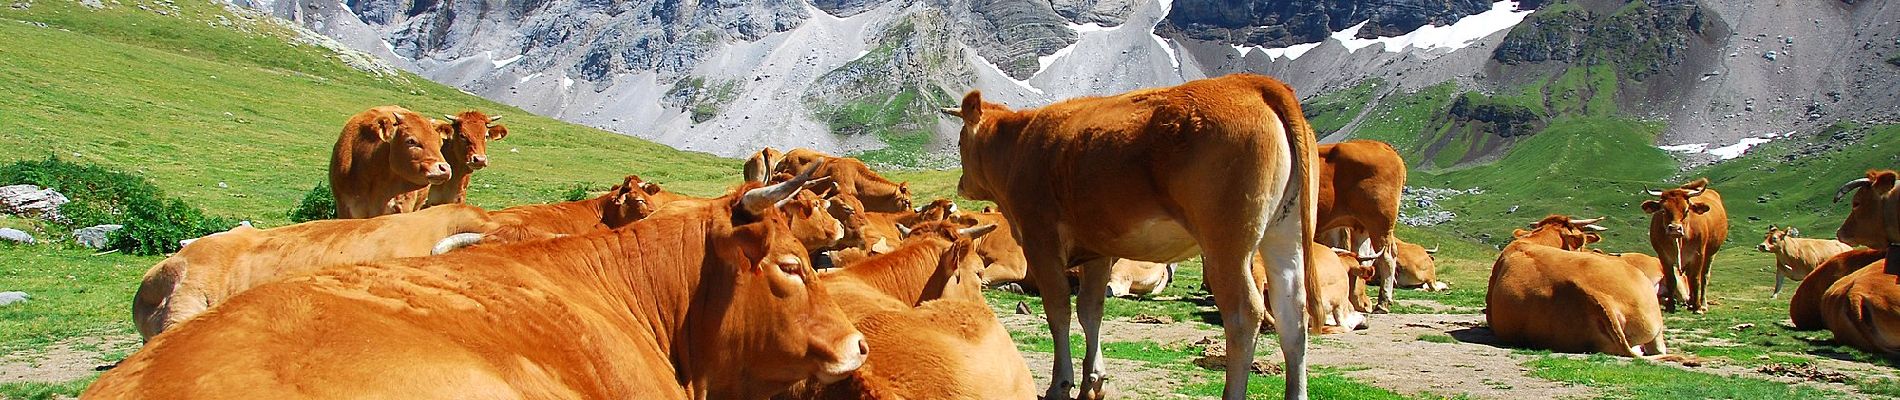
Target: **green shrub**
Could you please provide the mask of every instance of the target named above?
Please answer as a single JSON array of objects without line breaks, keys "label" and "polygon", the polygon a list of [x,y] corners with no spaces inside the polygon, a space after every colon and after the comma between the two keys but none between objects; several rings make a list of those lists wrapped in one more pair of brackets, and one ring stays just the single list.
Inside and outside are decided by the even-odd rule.
[{"label": "green shrub", "polygon": [[299,204],[288,213],[289,218],[294,224],[316,220],[336,219],[336,203],[333,192],[323,183],[319,183],[307,192]]},{"label": "green shrub", "polygon": [[562,197],[562,201],[568,201],[568,202],[584,200],[590,198],[588,186],[584,183],[578,183],[571,188],[563,192]]},{"label": "green shrub", "polygon": [[69,162],[53,156],[42,160],[21,160],[0,167],[0,185],[26,183],[54,189],[72,201],[60,207],[61,220],[50,222],[68,230],[102,224],[122,224],[123,228],[108,236],[108,248],[140,255],[151,255],[177,251],[179,240],[199,237],[228,229],[236,224],[234,219],[206,216],[202,210],[188,205],[179,200],[165,197],[159,188],[143,177],[92,165]]}]

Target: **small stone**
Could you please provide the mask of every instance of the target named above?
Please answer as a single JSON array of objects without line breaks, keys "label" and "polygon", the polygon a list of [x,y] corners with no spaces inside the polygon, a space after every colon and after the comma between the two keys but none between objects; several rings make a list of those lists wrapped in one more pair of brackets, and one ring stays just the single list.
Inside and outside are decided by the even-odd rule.
[{"label": "small stone", "polygon": [[109,233],[122,229],[123,225],[113,224],[105,224],[74,230],[73,234],[76,242],[80,244],[94,249],[101,250],[105,249],[109,244],[107,237]]},{"label": "small stone", "polygon": [[62,205],[71,202],[65,196],[49,188],[43,189],[37,186],[28,184],[20,184],[0,187],[0,212],[51,219],[61,219],[57,209]]},{"label": "small stone", "polygon": [[229,185],[225,182],[221,181],[216,184],[216,186],[222,189],[228,189]]},{"label": "small stone", "polygon": [[1141,324],[1169,324],[1175,322],[1174,318],[1165,315],[1159,316],[1141,314],[1131,318],[1130,322]]},{"label": "small stone", "polygon": [[6,292],[0,292],[0,307],[17,303],[22,303],[28,300],[29,296],[27,293],[18,291],[10,291]]},{"label": "small stone", "polygon": [[1019,301],[1016,306],[1015,311],[1017,315],[1032,315],[1032,312],[1025,302]]},{"label": "small stone", "polygon": [[1730,329],[1738,331],[1743,331],[1755,327],[1755,324],[1751,323],[1743,323],[1731,327]]},{"label": "small stone", "polygon": [[0,228],[0,241],[7,241],[26,244],[33,244],[37,241],[28,233],[17,229],[9,228]]}]

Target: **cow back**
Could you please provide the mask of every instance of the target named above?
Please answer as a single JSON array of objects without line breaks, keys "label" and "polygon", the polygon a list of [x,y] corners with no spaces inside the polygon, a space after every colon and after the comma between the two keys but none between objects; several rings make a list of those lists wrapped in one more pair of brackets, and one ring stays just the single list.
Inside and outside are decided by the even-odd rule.
[{"label": "cow back", "polygon": [[1865,267],[1885,257],[1885,252],[1873,249],[1857,249],[1838,254],[1825,261],[1801,279],[1790,300],[1789,315],[1795,330],[1818,330],[1827,328],[1822,316],[1821,298],[1840,279]]}]

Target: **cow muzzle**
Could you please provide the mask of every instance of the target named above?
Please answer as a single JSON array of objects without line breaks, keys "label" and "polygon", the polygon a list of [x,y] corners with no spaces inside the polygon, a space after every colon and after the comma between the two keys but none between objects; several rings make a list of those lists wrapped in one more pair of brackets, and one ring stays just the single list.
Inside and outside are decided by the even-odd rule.
[{"label": "cow muzzle", "polygon": [[477,155],[473,155],[470,160],[469,165],[471,169],[478,170],[484,168],[488,165],[488,156],[479,154]]},{"label": "cow muzzle", "polygon": [[837,360],[821,366],[815,374],[815,378],[823,383],[831,383],[836,382],[850,375],[860,368],[868,356],[869,351],[868,344],[860,333],[853,333],[840,345]]},{"label": "cow muzzle", "polygon": [[1686,235],[1686,231],[1683,225],[1677,224],[1671,224],[1665,227],[1665,231],[1670,237],[1680,238]]},{"label": "cow muzzle", "polygon": [[445,182],[451,177],[452,173],[450,165],[445,162],[437,162],[431,167],[425,175],[425,178],[432,184],[440,184]]}]

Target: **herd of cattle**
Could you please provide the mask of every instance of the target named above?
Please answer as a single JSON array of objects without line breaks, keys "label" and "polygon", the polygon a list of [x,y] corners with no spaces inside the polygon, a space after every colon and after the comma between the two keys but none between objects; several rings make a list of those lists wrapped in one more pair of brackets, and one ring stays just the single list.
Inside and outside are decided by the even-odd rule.
[{"label": "herd of cattle", "polygon": [[[1394,236],[1406,165],[1392,146],[1370,140],[1318,146],[1289,87],[1268,77],[1240,74],[1106,97],[1079,98],[1036,109],[1013,110],[972,93],[944,113],[962,121],[960,196],[997,205],[973,212],[942,199],[915,206],[908,185],[886,180],[860,161],[804,149],[759,151],[744,164],[743,183],[715,199],[681,195],[631,175],[595,199],[487,211],[462,203],[470,177],[488,164],[485,143],[508,135],[496,116],[470,111],[436,120],[397,106],[375,107],[348,119],[333,152],[329,175],[339,218],[268,229],[240,227],[193,241],[146,272],[133,301],[133,318],[147,344],[88,388],[87,398],[1035,398],[1101,398],[1105,393],[1100,334],[1104,298],[1154,293],[1170,283],[1176,263],[1198,255],[1227,334],[1226,399],[1244,397],[1257,332],[1275,329],[1286,360],[1287,399],[1306,397],[1306,335],[1363,329],[1367,314],[1385,311],[1397,286],[1442,291],[1429,250]],[[1719,193],[1700,180],[1651,194],[1641,209],[1652,216],[1650,237],[1658,256],[1592,250],[1601,221],[1553,215],[1518,231],[1492,267],[1485,316],[1498,338],[1525,347],[1665,358],[1662,311],[1678,306],[1705,313],[1709,262],[1729,230]],[[1885,267],[1888,243],[1900,242],[1900,203],[1893,171],[1880,171],[1842,187],[1836,198],[1853,191],[1852,212],[1833,241],[1799,238],[1795,229],[1771,229],[1759,249],[1777,254],[1776,295],[1784,277],[1800,280],[1790,312],[1800,329],[1830,329],[1845,343],[1884,354],[1900,352],[1900,287]],[[1056,354],[1048,389],[1034,389],[1026,363],[980,292],[990,287],[1040,294]],[[1069,345],[1071,311],[1082,324],[1085,355],[1078,380]],[[1367,284],[1378,283],[1377,302],[1366,297]]]}]

